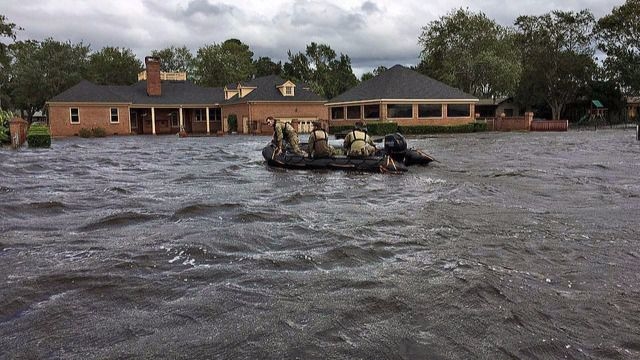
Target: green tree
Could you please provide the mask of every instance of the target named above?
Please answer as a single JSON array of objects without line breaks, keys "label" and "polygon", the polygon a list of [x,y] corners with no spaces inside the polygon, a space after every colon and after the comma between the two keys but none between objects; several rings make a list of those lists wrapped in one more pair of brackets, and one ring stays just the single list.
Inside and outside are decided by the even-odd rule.
[{"label": "green tree", "polygon": [[283,71],[281,62],[276,63],[272,61],[270,57],[261,57],[254,62],[255,74],[256,77],[260,77],[270,75],[281,75]]},{"label": "green tree", "polygon": [[571,12],[555,11],[539,16],[519,16],[515,23],[518,30],[517,38],[519,46],[523,49],[522,55],[523,75],[516,98],[525,105],[533,105],[534,100],[543,100],[551,109],[553,119],[559,119],[567,103],[575,101],[579,92],[586,87],[595,75],[597,68],[593,58],[595,51],[592,44],[592,30],[595,23],[594,17],[587,9],[579,12]]},{"label": "green tree", "polygon": [[379,75],[388,69],[384,66],[378,66],[377,68],[372,71],[374,72],[367,72],[362,74],[361,77],[360,81],[364,82],[374,77]]},{"label": "green tree", "polygon": [[514,44],[514,34],[512,29],[502,27],[482,13],[473,13],[460,8],[423,27],[419,40],[422,47],[420,63],[417,70],[424,74],[474,95],[482,98],[491,97],[508,96],[513,94],[519,81],[521,70],[518,53]]},{"label": "green tree", "polygon": [[599,49],[607,55],[604,64],[607,76],[618,83],[627,95],[640,95],[640,24],[638,20],[640,12],[640,0],[627,0],[624,5],[614,8],[611,14],[599,19],[595,30]]},{"label": "green tree", "polygon": [[168,48],[160,50],[152,50],[152,56],[159,57],[161,61],[161,71],[168,72],[186,72],[189,79],[193,80],[195,73],[195,60],[189,49],[185,46],[178,48],[172,45]]},{"label": "green tree", "polygon": [[142,70],[142,63],[138,60],[130,49],[111,47],[106,47],[98,52],[94,53],[89,56],[89,60],[87,72],[87,79],[98,84],[109,85],[129,85],[137,82],[137,74]]},{"label": "green tree", "polygon": [[11,45],[5,43],[2,39],[8,39],[11,41],[15,41],[16,37],[16,31],[21,29],[14,24],[9,22],[4,15],[0,15],[0,111],[4,103],[5,108],[10,99],[8,93],[9,72],[8,70],[11,60],[9,51]]},{"label": "green tree", "polygon": [[9,86],[12,99],[15,106],[27,115],[28,120],[30,123],[34,112],[43,109],[45,102],[49,99],[79,82],[86,73],[88,59],[89,47],[81,43],[77,44],[57,42],[50,38],[41,42],[35,41],[17,42],[12,50],[13,62],[10,69],[11,75]]},{"label": "green tree", "polygon": [[291,51],[288,52],[289,62],[284,64],[284,72],[286,76],[303,82],[309,85],[313,91],[329,99],[334,97],[356,85],[358,81],[351,68],[351,60],[347,55],[341,54],[339,58],[336,58],[336,53],[328,45],[312,43],[306,46],[306,53],[302,53],[292,54]]},{"label": "green tree", "polygon": [[248,45],[243,44],[240,40],[234,39],[230,39],[220,44],[214,44],[203,47],[199,49],[196,57],[196,79],[198,83],[204,86],[224,86],[228,84],[242,81],[249,80],[255,72],[252,58],[253,54]]}]

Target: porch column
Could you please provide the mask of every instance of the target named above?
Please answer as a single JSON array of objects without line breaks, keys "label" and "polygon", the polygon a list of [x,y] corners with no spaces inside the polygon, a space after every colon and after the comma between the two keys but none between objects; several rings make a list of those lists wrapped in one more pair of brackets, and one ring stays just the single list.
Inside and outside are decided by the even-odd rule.
[{"label": "porch column", "polygon": [[184,130],[184,123],[183,110],[181,106],[179,109],[179,124],[180,132],[183,132]]},{"label": "porch column", "polygon": [[206,107],[206,130],[207,134],[210,134],[210,122],[209,107]]},{"label": "porch column", "polygon": [[152,134],[155,135],[156,135],[156,131],[155,116],[155,109],[153,106],[151,109],[152,128]]}]

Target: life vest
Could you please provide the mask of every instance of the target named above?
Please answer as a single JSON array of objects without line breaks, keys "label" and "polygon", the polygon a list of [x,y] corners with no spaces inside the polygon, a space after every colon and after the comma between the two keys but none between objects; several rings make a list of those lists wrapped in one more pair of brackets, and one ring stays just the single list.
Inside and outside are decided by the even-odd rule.
[{"label": "life vest", "polygon": [[[367,143],[366,141],[367,133],[361,130],[352,130],[352,135],[353,139],[349,145],[350,149],[361,149],[365,147]],[[359,144],[358,142],[362,142],[362,144]]]}]

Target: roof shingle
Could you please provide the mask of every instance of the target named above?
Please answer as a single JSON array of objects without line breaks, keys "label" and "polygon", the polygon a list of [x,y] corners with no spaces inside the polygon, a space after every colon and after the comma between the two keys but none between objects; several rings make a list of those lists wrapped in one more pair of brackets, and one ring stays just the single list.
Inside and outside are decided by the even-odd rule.
[{"label": "roof shingle", "polygon": [[390,99],[405,100],[426,99],[451,100],[462,100],[477,101],[477,98],[460,90],[400,65],[396,65],[373,78],[368,80],[330,100],[328,104],[359,101]]}]

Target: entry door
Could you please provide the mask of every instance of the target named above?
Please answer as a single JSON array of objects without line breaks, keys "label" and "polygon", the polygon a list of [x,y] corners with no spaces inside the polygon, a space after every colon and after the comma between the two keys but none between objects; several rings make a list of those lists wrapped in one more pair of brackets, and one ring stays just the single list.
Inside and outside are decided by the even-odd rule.
[{"label": "entry door", "polygon": [[242,134],[248,134],[249,132],[249,121],[247,116],[243,116],[242,121]]}]

